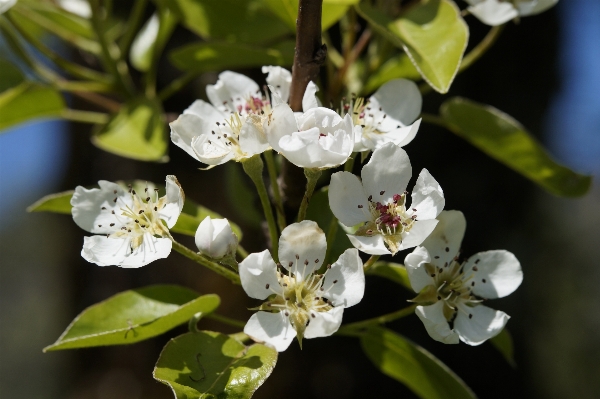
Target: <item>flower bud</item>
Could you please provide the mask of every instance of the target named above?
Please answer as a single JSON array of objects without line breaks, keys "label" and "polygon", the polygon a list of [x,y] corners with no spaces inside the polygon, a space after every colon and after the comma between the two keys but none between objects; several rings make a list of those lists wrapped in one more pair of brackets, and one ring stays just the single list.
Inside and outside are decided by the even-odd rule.
[{"label": "flower bud", "polygon": [[238,239],[233,232],[227,219],[211,219],[209,215],[200,223],[195,236],[195,241],[200,253],[214,259],[221,259],[227,256],[234,255],[238,244]]}]

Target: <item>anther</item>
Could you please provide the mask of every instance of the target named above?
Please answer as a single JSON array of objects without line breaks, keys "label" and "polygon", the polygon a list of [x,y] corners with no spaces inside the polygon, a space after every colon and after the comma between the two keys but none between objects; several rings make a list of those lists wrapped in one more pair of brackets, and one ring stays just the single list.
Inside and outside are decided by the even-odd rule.
[{"label": "anther", "polygon": [[482,282],[485,283],[486,283],[486,279],[482,279]]},{"label": "anther", "polygon": [[440,300],[441,300],[441,296],[438,296],[437,299]]},{"label": "anther", "polygon": [[309,263],[310,262],[306,259],[304,262],[305,265],[308,265]]},{"label": "anther", "polygon": [[289,312],[286,311],[284,314],[286,315],[284,316],[289,316]]},{"label": "anther", "polygon": [[478,259],[473,263],[478,264],[480,261],[480,259]]},{"label": "anther", "polygon": [[144,210],[140,210],[139,213],[140,214],[144,213]]},{"label": "anther", "polygon": [[142,228],[145,228],[147,226],[145,225],[141,225]]},{"label": "anther", "polygon": [[113,193],[116,194],[117,194],[117,190],[114,190]]},{"label": "anther", "polygon": [[333,283],[334,284],[338,282],[338,280],[334,280]]},{"label": "anther", "polygon": [[113,201],[115,204],[117,202],[117,198],[115,197]]},{"label": "anther", "polygon": [[471,314],[469,314],[469,319],[472,319],[473,315]]},{"label": "anther", "polygon": [[157,207],[155,205],[154,210],[155,211],[157,211]]},{"label": "anther", "polygon": [[412,208],[412,209],[415,213],[417,210],[416,208]]},{"label": "anther", "polygon": [[475,284],[474,280],[473,282],[472,280],[471,286],[474,286]]},{"label": "anther", "polygon": [[437,256],[434,256],[435,259],[439,259],[441,257]]},{"label": "anther", "polygon": [[101,223],[100,225],[99,223],[98,227],[102,227]]},{"label": "anther", "polygon": [[382,191],[381,190],[379,194],[382,195],[385,193],[385,190]]},{"label": "anther", "polygon": [[296,253],[295,257],[298,261],[299,259],[299,255],[297,254]]},{"label": "anther", "polygon": [[267,283],[265,287],[265,289],[269,289],[270,285]]},{"label": "anther", "polygon": [[476,266],[474,266],[473,269],[474,271],[478,271],[478,267]]},{"label": "anther", "polygon": [[449,247],[446,247],[445,250],[447,252],[449,252]]},{"label": "anther", "polygon": [[319,263],[319,259],[315,259],[314,263]]},{"label": "anther", "polygon": [[287,287],[287,283],[283,283],[283,287]]},{"label": "anther", "polygon": [[288,264],[289,267],[291,268],[293,266],[293,262],[291,260]]},{"label": "anther", "polygon": [[106,210],[106,207],[101,207],[101,210]]},{"label": "anther", "polygon": [[132,190],[132,194],[135,195],[136,195],[136,191],[134,190]]},{"label": "anther", "polygon": [[372,200],[372,196],[371,194],[368,198],[368,201],[371,201]]},{"label": "anther", "polygon": [[112,227],[116,224],[114,223],[112,223],[111,222],[110,227]]},{"label": "anther", "polygon": [[361,209],[363,208],[363,205],[358,205],[358,208]]},{"label": "anther", "polygon": [[311,313],[311,317],[314,318],[316,317],[314,313]]},{"label": "anther", "polygon": [[148,197],[146,198],[146,202],[150,201],[150,199],[152,198]]}]

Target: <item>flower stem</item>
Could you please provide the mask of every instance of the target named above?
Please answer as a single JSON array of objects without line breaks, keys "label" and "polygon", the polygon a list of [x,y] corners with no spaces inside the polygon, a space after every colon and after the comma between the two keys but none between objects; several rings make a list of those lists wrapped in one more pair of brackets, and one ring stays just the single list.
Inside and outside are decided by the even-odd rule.
[{"label": "flower stem", "polygon": [[298,217],[297,221],[300,222],[304,220],[306,216],[306,213],[310,199],[312,196],[318,180],[322,173],[321,170],[314,168],[305,168],[304,173],[307,180],[306,188],[304,196],[298,213]]},{"label": "flower stem", "polygon": [[387,323],[410,315],[412,314],[417,306],[418,305],[414,304],[409,306],[387,314],[370,319],[349,324],[343,326],[338,330],[337,334],[344,335],[352,336],[359,332],[359,330],[367,328],[370,326],[374,325]]},{"label": "flower stem", "polygon": [[286,222],[281,194],[277,180],[277,173],[272,151],[268,150],[263,153],[263,155],[266,161],[271,186],[273,194],[274,203],[277,215],[277,220],[280,231],[286,227]]},{"label": "flower stem", "polygon": [[353,168],[355,160],[355,159],[358,155],[358,153],[357,152],[353,152],[344,165],[344,171],[352,173]]},{"label": "flower stem", "polygon": [[199,73],[195,71],[188,71],[183,75],[171,81],[169,85],[163,89],[158,93],[158,98],[162,101],[164,101],[180,90],[184,87],[188,85],[193,79],[197,77]]},{"label": "flower stem", "polygon": [[278,261],[278,233],[270,202],[269,196],[264,183],[262,175],[264,168],[265,167],[259,153],[250,158],[242,161],[243,168],[247,175],[251,178],[257,189],[263,209],[264,214],[268,224],[271,241],[271,252],[275,261]]},{"label": "flower stem", "polygon": [[364,264],[363,268],[365,272],[369,270],[379,258],[381,256],[379,255],[372,255]]},{"label": "flower stem", "polygon": [[241,285],[241,281],[239,275],[227,268],[217,263],[211,261],[207,259],[201,255],[193,251],[171,238],[173,243],[173,248],[178,252],[190,259],[224,277],[229,279],[233,284]]},{"label": "flower stem", "polygon": [[214,313],[210,313],[212,314],[205,315],[204,317],[218,321],[224,324],[230,325],[230,326],[242,328],[244,327],[246,323],[242,321],[237,320],[224,316]]}]

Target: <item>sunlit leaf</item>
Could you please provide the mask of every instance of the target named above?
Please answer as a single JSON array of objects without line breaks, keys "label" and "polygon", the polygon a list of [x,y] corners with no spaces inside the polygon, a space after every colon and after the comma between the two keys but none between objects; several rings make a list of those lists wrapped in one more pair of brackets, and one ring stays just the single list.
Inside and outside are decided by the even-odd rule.
[{"label": "sunlit leaf", "polygon": [[59,117],[65,106],[64,100],[58,91],[52,88],[29,82],[23,82],[17,86],[0,93],[0,130],[35,118],[54,118]]},{"label": "sunlit leaf", "polygon": [[[272,12],[276,15],[287,25],[291,32],[296,32],[296,21],[298,13],[299,0],[261,0],[261,2],[269,7]],[[322,9],[322,17],[321,21],[322,29],[326,30],[342,18],[346,13],[351,5],[357,4],[360,0],[323,0]]]},{"label": "sunlit leaf", "polygon": [[404,50],[424,79],[437,91],[443,93],[447,92],[457,72],[467,45],[469,34],[468,27],[460,15],[460,11],[454,2],[447,0],[430,0],[421,2],[410,8],[396,20],[392,20],[389,16],[365,2],[358,4],[356,8],[360,15],[368,21],[371,26],[382,34],[394,44]]},{"label": "sunlit leaf", "polygon": [[408,56],[404,53],[403,53],[391,58],[382,65],[378,70],[371,74],[370,74],[363,90],[364,94],[372,93],[385,83],[393,79],[402,78],[414,80],[418,80],[421,76],[419,72],[412,63]]},{"label": "sunlit leaf", "polygon": [[202,331],[195,333],[187,333],[169,341],[163,349],[154,370],[153,375],[155,379],[167,385],[171,388],[176,399],[208,398],[231,399],[241,399],[250,398],[269,376],[274,369],[277,359],[277,352],[273,349],[261,344],[256,344],[246,347],[238,341],[226,335],[215,332]]},{"label": "sunlit leaf", "polygon": [[64,214],[71,214],[72,207],[70,203],[74,190],[64,192],[46,195],[27,208],[27,212],[48,212]]},{"label": "sunlit leaf", "polygon": [[125,157],[145,161],[164,161],[168,159],[166,155],[168,145],[162,108],[159,103],[148,99],[142,98],[124,105],[116,115],[92,137],[92,142],[103,150]]},{"label": "sunlit leaf", "polygon": [[451,370],[431,353],[400,335],[382,327],[371,327],[361,338],[361,345],[364,351],[377,368],[382,372],[407,386],[419,397],[425,399],[450,399],[475,398],[474,394],[466,384]]},{"label": "sunlit leaf", "polygon": [[160,10],[151,16],[141,28],[132,44],[130,51],[130,59],[133,66],[140,71],[148,71],[153,62],[157,62],[155,58],[163,50],[164,46],[170,37],[177,24],[177,19],[170,10],[165,8]]},{"label": "sunlit leaf", "polygon": [[195,292],[189,289],[174,285],[156,285],[122,292],[88,308],[78,315],[55,343],[45,348],[44,351],[100,346],[129,344],[141,341],[161,334],[187,321],[195,314],[199,312],[206,314],[213,312],[219,305],[220,301],[219,296],[212,294],[200,296]]},{"label": "sunlit leaf", "polygon": [[555,195],[570,197],[578,197],[587,193],[591,185],[591,177],[579,174],[556,162],[546,151],[537,140],[530,135],[521,124],[508,115],[490,106],[477,103],[463,98],[456,97],[448,100],[442,105],[440,112],[451,130],[487,154],[525,176]]},{"label": "sunlit leaf", "polygon": [[391,262],[377,261],[367,272],[367,274],[379,276],[390,280],[403,286],[408,289],[412,291],[412,287],[410,283],[406,269],[404,265]]},{"label": "sunlit leaf", "polygon": [[212,71],[220,71],[227,68],[255,67],[265,65],[291,65],[293,61],[294,47],[294,42],[290,41],[286,41],[273,48],[265,48],[252,46],[243,44],[221,43],[202,43],[192,44],[176,49],[170,53],[170,59],[174,65],[183,70],[190,70],[199,72]]},{"label": "sunlit leaf", "polygon": [[491,344],[500,352],[505,359],[512,367],[516,367],[516,363],[514,357],[514,350],[512,337],[508,330],[505,327],[499,334],[490,339]]}]

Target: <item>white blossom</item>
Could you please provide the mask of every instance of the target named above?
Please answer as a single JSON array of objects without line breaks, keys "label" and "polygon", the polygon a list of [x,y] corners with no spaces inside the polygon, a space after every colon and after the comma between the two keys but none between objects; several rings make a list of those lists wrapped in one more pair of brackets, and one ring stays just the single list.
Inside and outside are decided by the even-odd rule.
[{"label": "white blossom", "polygon": [[478,345],[498,334],[504,327],[510,317],[506,313],[492,309],[481,304],[484,300],[503,297],[515,291],[522,282],[523,276],[520,264],[513,254],[504,250],[496,250],[477,253],[464,262],[458,262],[458,254],[466,226],[464,215],[458,211],[444,211],[439,216],[439,223],[431,235],[404,260],[412,288],[419,294],[413,301],[417,303],[416,314],[423,322],[427,331],[432,338],[443,343],[458,343],[459,339],[470,345]]},{"label": "white blossom", "polygon": [[329,190],[329,204],[333,213],[343,225],[349,227],[361,225],[355,233],[347,235],[354,246],[365,253],[376,255],[391,254],[421,244],[433,230],[438,222],[436,218],[444,207],[445,201],[441,187],[426,169],[422,170],[413,189],[411,205],[407,203],[408,192],[405,191],[412,174],[412,168],[407,154],[403,149],[392,143],[388,143],[374,151],[370,160],[361,171],[362,180],[350,172],[337,172],[332,175]]},{"label": "white blossom", "polygon": [[305,221],[287,226],[282,232],[279,244],[279,257],[280,263],[276,264],[268,250],[251,254],[238,265],[242,286],[250,297],[261,300],[266,300],[251,317],[243,331],[257,341],[263,341],[271,345],[278,351],[285,351],[295,336],[302,345],[302,338],[312,338],[329,336],[338,330],[341,323],[344,309],[360,302],[364,293],[365,280],[362,262],[356,249],[347,249],[333,265],[329,266],[324,274],[317,273],[324,260],[327,245],[325,235],[314,221]]},{"label": "white blossom", "polygon": [[495,26],[500,25],[511,20],[518,17],[534,15],[542,12],[555,5],[559,0],[464,0],[470,4],[468,11],[484,23],[488,25]]},{"label": "white blossom", "polygon": [[419,128],[421,120],[415,121],[421,112],[422,104],[422,97],[416,84],[412,81],[405,79],[395,79],[385,83],[368,99],[359,98],[353,99],[348,104],[342,104],[344,111],[351,114],[354,125],[354,152],[373,150],[391,142],[401,147],[411,142],[414,138]]},{"label": "white blossom", "polygon": [[234,255],[238,244],[238,239],[234,233],[227,219],[212,219],[208,215],[199,225],[195,235],[195,241],[200,253],[217,260],[226,257]]},{"label": "white blossom", "polygon": [[92,14],[91,7],[89,2],[85,0],[57,0],[60,7],[67,11],[79,16],[83,18],[90,18]]},{"label": "white blossom", "polygon": [[16,4],[17,0],[0,0],[0,14],[4,13],[5,12],[9,9]]},{"label": "white blossom", "polygon": [[116,265],[127,268],[135,268],[143,266],[157,259],[164,258],[169,255],[172,245],[169,231],[175,224],[183,208],[184,194],[175,176],[166,176],[166,195],[159,198],[157,189],[147,185],[143,193],[138,193],[131,187],[127,190],[115,183],[102,180],[99,184],[100,188],[87,189],[78,185],[71,200],[73,219],[78,226],[87,231],[98,235],[85,238],[81,256],[87,260],[100,266]]}]

